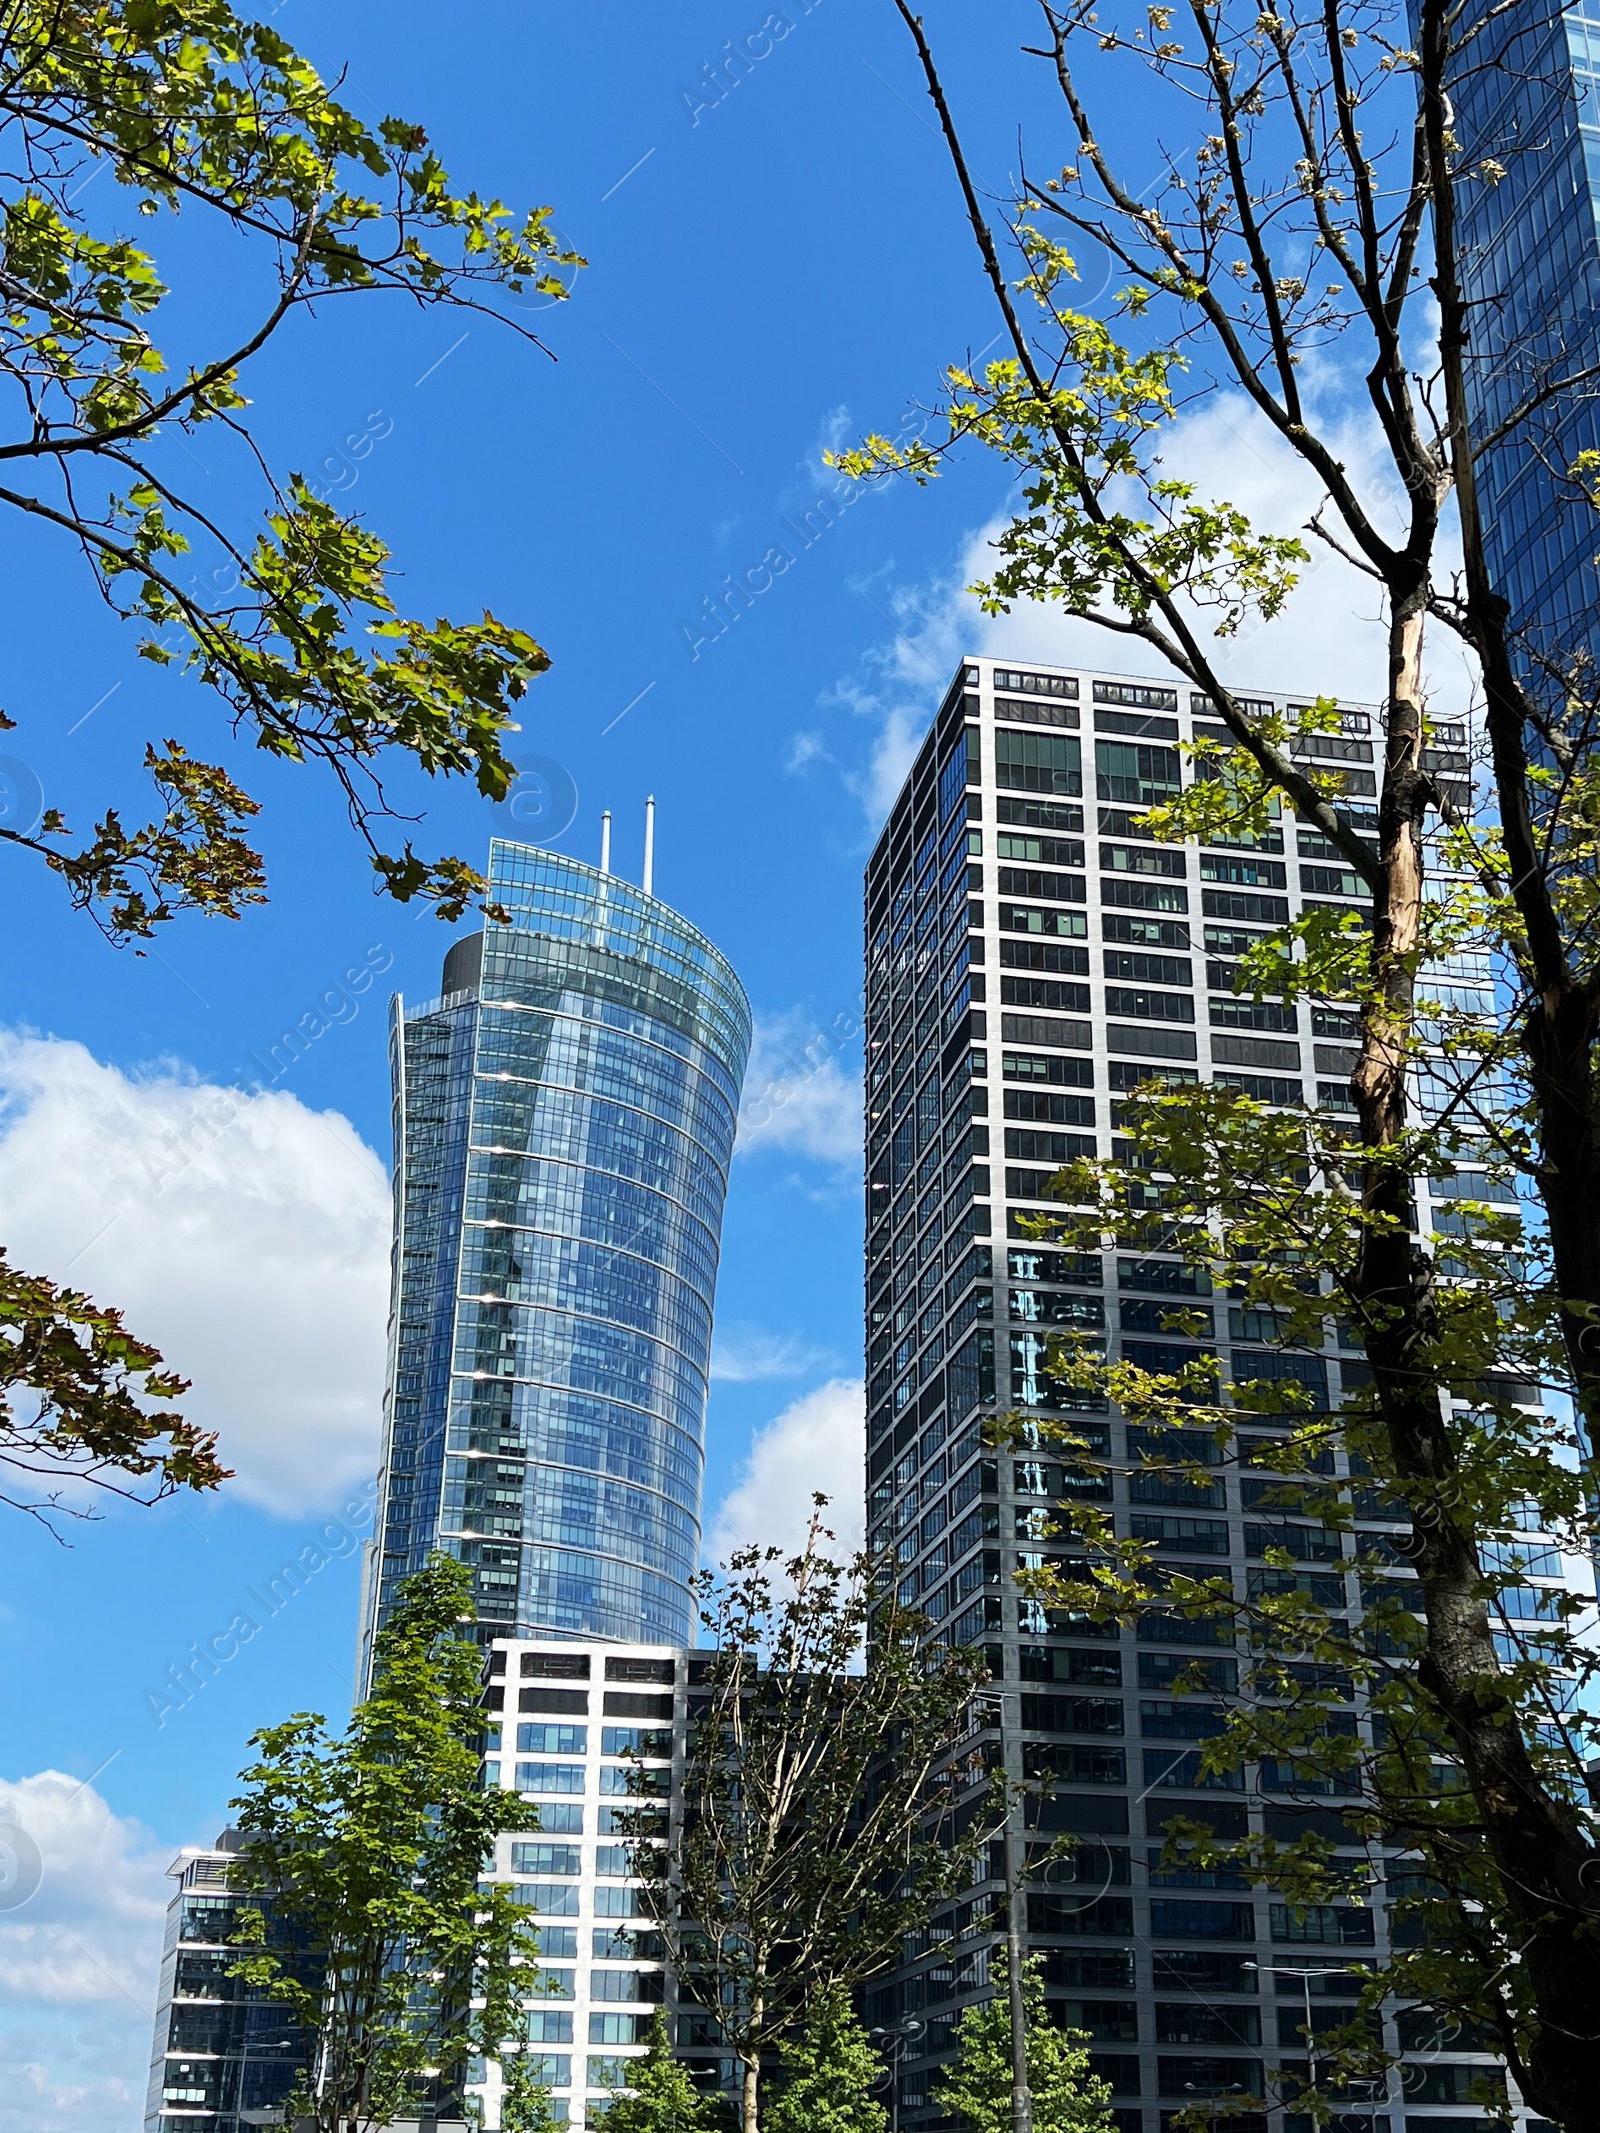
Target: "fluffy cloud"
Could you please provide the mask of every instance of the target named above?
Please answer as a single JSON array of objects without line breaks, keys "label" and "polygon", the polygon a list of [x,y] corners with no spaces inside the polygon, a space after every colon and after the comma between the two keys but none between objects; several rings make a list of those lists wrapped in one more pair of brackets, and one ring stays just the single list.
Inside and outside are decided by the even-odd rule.
[{"label": "fluffy cloud", "polygon": [[[1312,553],[1299,585],[1273,623],[1244,626],[1235,639],[1212,639],[1205,616],[1197,617],[1222,676],[1235,688],[1336,694],[1357,702],[1381,701],[1386,683],[1386,652],[1380,588],[1306,529],[1323,496],[1304,464],[1241,394],[1222,392],[1179,420],[1169,434],[1162,471],[1195,483],[1200,497],[1233,501],[1261,530],[1301,536]],[[875,825],[893,802],[943,688],[962,653],[1152,675],[1160,666],[1153,652],[1049,605],[1024,605],[1008,615],[986,616],[965,588],[994,569],[993,543],[1009,520],[1001,515],[970,535],[951,574],[886,596],[891,633],[869,658],[866,675],[842,685],[838,700],[871,724],[872,736],[862,768],[847,779]],[[1355,416],[1328,424],[1337,454],[1387,533],[1400,527],[1397,485],[1371,421]],[[1470,671],[1454,639],[1438,626],[1430,642],[1429,686],[1439,708],[1459,709],[1470,691]],[[1448,568],[1455,553],[1446,539],[1442,558]]]},{"label": "fluffy cloud", "polygon": [[18,1826],[37,1849],[41,1871],[34,1894],[15,1900],[32,1876],[0,1891],[0,2133],[133,2133],[141,2121],[160,1959],[170,1850],[156,1847],[139,1823],[116,1815],[92,1785],[50,1770],[0,1785],[0,1822]]},{"label": "fluffy cloud", "polygon": [[797,1550],[803,1541],[815,1492],[830,1497],[829,1523],[844,1548],[859,1548],[864,1534],[863,1488],[865,1415],[864,1386],[860,1379],[832,1379],[799,1399],[758,1432],[738,1479],[718,1511],[707,1547],[718,1560],[741,1545],[758,1544]]},{"label": "fluffy cloud", "polygon": [[853,1009],[837,1015],[830,1030],[821,1030],[798,1011],[758,1020],[742,1105],[737,1148],[740,1155],[775,1148],[842,1168],[859,1168],[862,1143],[862,1103],[859,1065],[852,1062],[860,1024]]},{"label": "fluffy cloud", "polygon": [[0,1234],[16,1263],[81,1288],[126,1312],[128,1322],[194,1384],[183,1405],[188,1416],[221,1432],[221,1456],[238,1473],[231,1490],[284,1516],[328,1506],[375,1462],[383,1369],[390,1197],[382,1165],[342,1115],[312,1111],[287,1092],[248,1094],[204,1084],[171,1065],[132,1077],[102,1064],[77,1043],[0,1033]]}]

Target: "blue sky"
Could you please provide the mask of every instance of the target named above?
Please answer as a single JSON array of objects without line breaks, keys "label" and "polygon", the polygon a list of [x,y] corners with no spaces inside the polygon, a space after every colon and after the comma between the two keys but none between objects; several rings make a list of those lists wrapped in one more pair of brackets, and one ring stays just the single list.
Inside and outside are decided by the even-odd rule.
[{"label": "blue sky", "polygon": [[[603,806],[617,814],[615,863],[636,875],[646,792],[660,804],[656,886],[730,955],[765,1031],[755,1079],[781,1097],[739,1161],[725,1231],[707,1493],[709,1525],[763,1426],[800,1404],[801,1468],[834,1461],[840,1493],[859,1490],[849,1423],[860,1350],[858,1131],[859,877],[883,805],[970,629],[959,595],[979,533],[1006,500],[997,468],[969,462],[933,488],[863,494],[804,550],[785,528],[832,485],[819,454],[934,397],[942,364],[988,345],[996,328],[901,30],[889,6],[787,0],[788,32],[716,103],[701,72],[767,19],[765,5],[691,0],[652,14],[606,0],[579,9],[287,3],[274,18],[365,114],[421,117],[454,175],[515,204],[551,202],[562,234],[592,261],[571,302],[533,317],[557,361],[489,322],[360,301],[297,323],[248,374],[258,432],[275,462],[332,485],[396,549],[411,610],[471,617],[486,607],[534,632],[554,661],[528,697],[520,754],[552,763],[578,799],[559,848],[592,859]],[[242,1480],[212,1502],[112,1513],[61,1545],[13,1517],[0,1573],[0,1700],[7,1715],[0,1809],[50,1825],[56,1862],[30,1913],[60,1972],[54,1988],[0,1947],[20,2009],[0,2043],[35,2127],[136,2124],[161,1868],[177,1845],[214,1835],[252,1728],[309,1705],[337,1712],[349,1694],[361,1477],[369,1467],[382,1330],[387,993],[431,997],[451,931],[382,902],[328,787],[221,741],[199,691],[134,659],[132,637],[92,604],[75,557],[11,526],[0,595],[5,707],[20,725],[0,744],[78,824],[110,801],[133,810],[144,738],[171,732],[237,766],[261,799],[273,902],[240,925],[175,923],[145,958],[110,950],[32,866],[0,853],[7,904],[0,1221],[21,1260],[119,1300],[198,1380],[190,1411],[219,1419]],[[1035,24],[1024,6],[963,10],[934,8],[983,169],[1001,185],[1035,89],[1015,50]],[[150,1691],[282,1561],[310,1544],[329,1561],[205,1689],[158,1720]],[[174,301],[173,339],[249,312],[260,285],[162,224],[158,246],[204,278]],[[265,1099],[219,1112],[217,1091],[251,1085],[257,1057],[349,970],[375,973]],[[473,797],[396,775],[395,805],[425,811],[418,842],[478,858],[507,820]],[[714,642],[695,617],[777,542],[796,559]],[[253,504],[226,464],[196,441],[193,492],[239,524]],[[1078,657],[1083,633],[1033,620],[975,647]],[[1237,458],[1238,429],[1209,439],[1213,460]]]},{"label": "blue sky", "polygon": [[[550,201],[563,234],[593,262],[571,303],[534,318],[557,362],[487,321],[350,303],[297,326],[246,379],[270,456],[329,484],[394,546],[415,611],[473,616],[486,606],[532,630],[554,661],[528,698],[522,753],[555,761],[575,784],[579,809],[559,848],[595,857],[601,807],[616,811],[616,863],[636,874],[646,791],[660,803],[657,887],[726,950],[774,1037],[760,1074],[792,1078],[808,1041],[833,1033],[767,1142],[741,1160],[728,1213],[719,1313],[726,1346],[711,1413],[707,1511],[714,1514],[760,1425],[859,1366],[859,1222],[853,1091],[860,1045],[837,1037],[858,1005],[859,879],[887,761],[937,697],[942,653],[908,684],[891,656],[897,598],[938,596],[1000,488],[981,466],[935,491],[864,497],[698,659],[682,626],[770,547],[828,483],[819,451],[935,392],[940,365],[993,333],[899,32],[888,12],[817,0],[720,104],[696,79],[769,10],[692,0],[669,11],[480,7],[470,17],[412,5],[291,5],[274,18],[363,110],[421,117],[454,174],[515,204]],[[137,2123],[161,1868],[176,1846],[215,1834],[252,1728],[306,1705],[337,1711],[347,1697],[356,1601],[355,1553],[334,1529],[327,1564],[189,1704],[157,1721],[150,1690],[354,1497],[383,1301],[371,1267],[383,1192],[353,1137],[388,1161],[386,993],[430,996],[451,931],[380,903],[328,788],[219,743],[199,692],[134,659],[132,638],[95,607],[72,555],[10,529],[0,599],[13,756],[77,825],[109,802],[135,807],[143,739],[171,732],[236,764],[262,799],[273,903],[238,926],[178,922],[145,958],[112,951],[23,860],[0,854],[10,924],[3,1014],[12,1177],[0,1195],[18,1257],[124,1303],[200,1381],[190,1410],[220,1413],[252,1456],[253,1488],[77,1528],[68,1549],[13,1518],[0,1574],[0,1683],[12,1817],[39,1827],[48,1882],[16,1920],[50,1943],[50,1979],[9,1957],[13,2026],[0,2047],[31,2125]],[[256,1078],[248,1062],[373,949],[393,961],[276,1087],[277,1112],[195,1134],[190,1102]],[[204,268],[204,288],[174,301],[172,339],[248,313],[257,286],[163,225],[161,256]],[[397,804],[427,809],[420,840],[479,858],[496,820],[476,798],[397,777]],[[184,472],[207,504],[242,522],[251,494],[202,441]],[[254,1221],[272,1227],[269,1324],[251,1324]],[[330,1502],[319,1454],[319,1382],[348,1486]],[[329,1279],[296,1287],[294,1225],[303,1219]],[[197,1304],[193,1275],[208,1256],[221,1271]]]},{"label": "blue sky", "polygon": [[[562,765],[579,797],[560,849],[595,857],[601,807],[616,811],[616,863],[637,875],[645,792],[659,798],[657,886],[731,956],[762,1016],[780,1016],[800,1042],[858,1003],[859,871],[870,837],[870,767],[883,730],[877,665],[893,591],[952,568],[954,544],[997,495],[986,469],[937,493],[866,496],[698,660],[679,626],[782,535],[778,523],[829,485],[819,449],[933,391],[940,361],[992,331],[950,203],[898,36],[820,0],[733,94],[692,121],[679,91],[767,11],[695,5],[643,22],[621,9],[477,11],[470,41],[436,9],[284,8],[274,19],[330,73],[344,61],[354,107],[421,113],[454,173],[513,202],[551,201],[564,235],[593,262],[569,305],[536,315],[556,362],[489,322],[383,304],[328,306],[250,374],[258,421],[276,461],[345,484],[343,496],[397,550],[406,601],[425,614],[494,611],[532,629],[554,660],[527,700],[520,751]],[[384,1009],[389,989],[429,997],[452,929],[378,901],[331,791],[313,774],[280,770],[222,746],[262,796],[273,904],[238,925],[178,922],[145,958],[110,950],[23,859],[0,858],[14,916],[4,1016],[9,1026],[73,1040],[128,1075],[163,1061],[225,1086],[372,946],[394,963],[278,1086],[312,1110],[337,1110],[386,1161],[390,1147]],[[133,1680],[200,1633],[240,1559],[267,1565],[298,1529],[223,1498],[80,1529],[71,1551],[16,1533],[7,1578],[21,1766],[89,1772],[139,1719]],[[742,1164],[729,1213],[719,1313],[735,1342],[735,1368],[794,1368],[795,1377],[718,1384],[708,1502],[724,1487],[750,1432],[807,1372],[853,1371],[859,1347],[858,1207],[851,1170],[780,1149]],[[13,537],[4,600],[14,754],[76,822],[107,798],[135,797],[138,745],[169,727],[198,742],[211,715],[198,692],[134,659],[132,635],[94,611],[72,557]],[[217,1816],[249,1722],[334,1685],[322,1658],[348,1665],[352,1580],[336,1571],[244,1684],[193,1714],[177,1757],[131,1734],[108,1787],[172,1839],[199,1834]],[[474,795],[396,778],[428,844],[480,857],[496,820]],[[62,1695],[68,1667],[89,1693]]]}]

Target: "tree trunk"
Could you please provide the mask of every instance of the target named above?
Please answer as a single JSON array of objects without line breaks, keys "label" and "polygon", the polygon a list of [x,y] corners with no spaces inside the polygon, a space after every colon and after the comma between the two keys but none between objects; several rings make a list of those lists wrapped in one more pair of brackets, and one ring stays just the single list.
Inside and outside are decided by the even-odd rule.
[{"label": "tree trunk", "polygon": [[1468,608],[1485,683],[1486,720],[1492,749],[1497,804],[1512,892],[1524,930],[1524,969],[1534,995],[1520,1031],[1539,1131],[1537,1186],[1547,1217],[1551,1253],[1562,1310],[1563,1341],[1592,1466],[1600,1439],[1600,1158],[1600,1111],[1592,1065],[1597,1023],[1594,994],[1575,982],[1551,890],[1549,865],[1531,817],[1527,746],[1528,704],[1511,665],[1506,604],[1488,581],[1478,531],[1474,475],[1468,466],[1461,513],[1466,542]]},{"label": "tree trunk", "polygon": [[1600,1942],[1593,1936],[1598,1914],[1583,1881],[1595,1859],[1572,1812],[1542,1785],[1524,1741],[1516,1702],[1494,1649],[1469,1505],[1458,1524],[1457,1461],[1430,1349],[1435,1331],[1432,1260],[1412,1242],[1412,1179],[1408,1165],[1383,1158],[1406,1128],[1405,1046],[1412,1027],[1423,886],[1420,672],[1424,609],[1420,596],[1394,599],[1388,739],[1379,832],[1382,878],[1374,899],[1373,994],[1364,1011],[1362,1053],[1353,1084],[1366,1149],[1358,1288],[1379,1410],[1395,1473],[1412,1508],[1408,1555],[1422,1586],[1427,1626],[1418,1675],[1449,1731],[1483,1822],[1484,1836],[1540,2014],[1540,2027],[1511,2062],[1529,2103],[1571,2132],[1600,2127],[1600,2084],[1594,2080],[1600,2024]]},{"label": "tree trunk", "polygon": [[1600,1440],[1600,1138],[1592,1060],[1597,1031],[1595,1003],[1576,987],[1568,986],[1542,997],[1524,1020],[1523,1041],[1537,1106],[1540,1137],[1539,1188],[1546,1215],[1555,1277],[1562,1304],[1563,1341],[1585,1433],[1591,1488]]},{"label": "tree trunk", "polygon": [[759,2054],[753,2053],[743,2061],[741,2093],[741,2133],[759,2133]]}]

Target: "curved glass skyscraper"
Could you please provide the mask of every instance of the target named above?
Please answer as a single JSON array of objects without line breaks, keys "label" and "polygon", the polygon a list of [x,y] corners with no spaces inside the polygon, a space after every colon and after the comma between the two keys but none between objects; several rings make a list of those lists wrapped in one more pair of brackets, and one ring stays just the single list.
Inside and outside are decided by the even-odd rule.
[{"label": "curved glass skyscraper", "polygon": [[674,910],[626,881],[554,853],[495,840],[490,851],[491,899],[506,915],[448,951],[440,999],[410,1010],[397,997],[392,1020],[396,1216],[386,1453],[366,1612],[367,1642],[401,1581],[439,1547],[474,1567],[481,1637],[554,1633],[662,1644],[690,1641],[689,1579],[697,1559],[708,1368],[720,1228],[751,1023],[744,993],[727,960]]}]

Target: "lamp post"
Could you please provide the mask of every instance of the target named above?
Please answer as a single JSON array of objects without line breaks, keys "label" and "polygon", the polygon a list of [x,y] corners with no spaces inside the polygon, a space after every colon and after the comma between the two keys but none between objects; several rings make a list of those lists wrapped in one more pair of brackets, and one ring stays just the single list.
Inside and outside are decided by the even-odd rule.
[{"label": "lamp post", "polygon": [[[246,2126],[282,2126],[286,2123],[285,2108],[282,2104],[275,2106],[238,2109],[237,2116],[240,2124]],[[296,2037],[290,2036],[257,2043],[253,2048],[257,2053],[291,2047],[298,2041]],[[248,2040],[240,2062],[239,2084],[242,2093],[244,2087],[244,2079],[252,2049]]]},{"label": "lamp post", "polygon": [[898,2024],[887,2027],[875,2027],[868,2033],[871,2037],[884,2040],[890,2093],[891,2133],[899,2133],[899,2068],[914,2039],[924,2032],[926,2025],[919,2018],[911,2017]]},{"label": "lamp post", "polygon": [[[1205,2099],[1208,2105],[1210,2121],[1210,2133],[1215,2133],[1218,2114],[1223,2099],[1232,2095],[1243,2095],[1243,2084],[1233,2083]],[[1185,2092],[1199,2097],[1202,2093],[1196,2083],[1185,2083]]]},{"label": "lamp post", "polygon": [[1004,1860],[1007,1889],[1007,1974],[1012,2083],[1012,2133],[1033,2133],[1033,2100],[1028,2066],[1023,1941],[1020,1913],[1023,1901],[1022,1849],[1016,1826],[1021,1800],[1015,1795],[1009,1804],[1004,1833]]},{"label": "lamp post", "polygon": [[1343,1975],[1361,1976],[1367,1974],[1362,1966],[1350,1965],[1321,1967],[1313,1969],[1259,1964],[1247,1959],[1241,1966],[1245,1971],[1282,1977],[1296,1978],[1301,1981],[1304,1995],[1305,2027],[1308,2060],[1307,2085],[1308,2093],[1316,2089],[1316,2053],[1312,2006],[1311,1982],[1313,1978]]},{"label": "lamp post", "polygon": [[[1006,1811],[1003,1829],[1003,1871],[1005,1883],[1008,2003],[1011,2070],[1011,2133],[1034,2133],[1034,2104],[1029,2075],[1024,1960],[1023,1914],[1026,1854],[1020,1827],[1024,1775],[1020,1761],[1021,1718],[1020,1699],[999,1698],[990,1705],[992,1720],[1001,1730],[1002,1751],[1006,1759]],[[1008,1748],[1003,1720],[1005,1704],[1010,1699],[1016,1724],[1011,1728]]]}]

